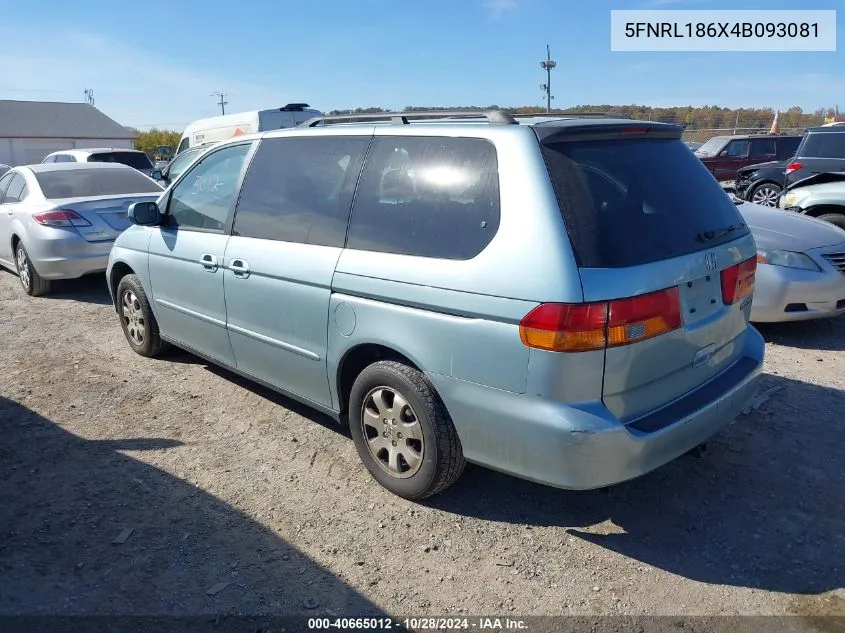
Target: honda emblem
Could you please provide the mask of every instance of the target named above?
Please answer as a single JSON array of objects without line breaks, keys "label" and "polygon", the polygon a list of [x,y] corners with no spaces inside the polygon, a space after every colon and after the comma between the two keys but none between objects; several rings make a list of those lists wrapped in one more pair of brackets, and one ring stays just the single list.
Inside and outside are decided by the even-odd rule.
[{"label": "honda emblem", "polygon": [[711,272],[716,270],[717,266],[717,261],[716,254],[711,252],[706,254],[705,258],[706,266],[707,271]]}]

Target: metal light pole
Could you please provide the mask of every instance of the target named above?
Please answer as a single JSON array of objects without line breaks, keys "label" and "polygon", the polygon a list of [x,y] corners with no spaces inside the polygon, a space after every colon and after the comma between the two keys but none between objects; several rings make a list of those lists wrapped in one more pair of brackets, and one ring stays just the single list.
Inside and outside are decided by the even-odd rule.
[{"label": "metal light pole", "polygon": [[551,70],[556,67],[556,62],[551,59],[549,46],[547,43],[547,58],[540,63],[541,67],[546,70],[547,76],[547,81],[545,84],[541,84],[541,88],[546,92],[547,102],[547,113],[550,113],[551,109],[551,101],[553,98],[550,85]]}]

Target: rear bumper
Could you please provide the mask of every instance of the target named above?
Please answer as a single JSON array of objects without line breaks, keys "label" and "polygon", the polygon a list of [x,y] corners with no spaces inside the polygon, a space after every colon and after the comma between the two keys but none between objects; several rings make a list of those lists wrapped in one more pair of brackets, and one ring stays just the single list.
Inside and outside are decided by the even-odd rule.
[{"label": "rear bumper", "polygon": [[31,262],[40,276],[46,279],[74,279],[91,273],[104,272],[107,266],[109,254],[114,241],[89,242],[80,236],[68,231],[52,230],[59,235],[51,235],[46,239],[40,236],[23,241]]},{"label": "rear bumper", "polygon": [[429,376],[449,410],[461,440],[465,456],[469,461],[523,478],[558,487],[572,489],[592,489],[608,486],[641,476],[673,460],[706,440],[733,420],[755,394],[757,379],[763,366],[764,341],[755,329],[749,328],[746,333],[742,356],[726,373],[742,365],[740,374],[735,371],[728,384],[716,377],[695,391],[647,416],[665,417],[667,411],[676,417],[654,432],[637,431],[631,424],[623,426],[601,402],[567,405],[540,398],[497,390],[435,374]]},{"label": "rear bumper", "polygon": [[754,323],[796,321],[833,317],[845,313],[845,275],[819,262],[824,268],[823,273],[763,264],[758,264],[751,314],[751,319]]}]

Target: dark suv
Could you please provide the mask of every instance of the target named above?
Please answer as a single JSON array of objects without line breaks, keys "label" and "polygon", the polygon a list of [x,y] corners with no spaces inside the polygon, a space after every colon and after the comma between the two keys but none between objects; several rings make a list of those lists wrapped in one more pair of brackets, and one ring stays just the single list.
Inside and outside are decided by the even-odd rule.
[{"label": "dark suv", "polygon": [[720,136],[712,138],[694,152],[708,169],[719,181],[727,181],[736,179],[738,169],[754,164],[787,159],[793,156],[801,140],[801,136],[758,134],[754,135]]},{"label": "dark suv", "polygon": [[799,181],[819,173],[845,171],[845,126],[823,126],[807,129],[802,141],[796,150],[793,160],[785,167],[785,183],[787,187]]}]

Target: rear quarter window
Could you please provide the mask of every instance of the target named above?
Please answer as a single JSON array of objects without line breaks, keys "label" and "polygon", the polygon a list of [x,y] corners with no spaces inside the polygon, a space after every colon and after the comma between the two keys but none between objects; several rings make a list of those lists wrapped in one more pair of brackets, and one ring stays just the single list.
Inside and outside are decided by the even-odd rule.
[{"label": "rear quarter window", "polygon": [[845,159],[845,132],[823,132],[821,133],[811,133],[806,136],[799,150],[798,155],[809,158],[830,158]]},{"label": "rear quarter window", "polygon": [[679,139],[621,139],[590,141],[555,141],[551,139],[543,143],[543,151],[567,231],[580,266],[600,268],[628,267],[676,257],[736,239],[748,231],[733,203],[708,171]]},{"label": "rear quarter window", "polygon": [[443,259],[464,260],[474,258],[488,245],[498,230],[500,215],[499,186],[496,150],[491,142],[481,139],[444,137],[376,137],[369,153],[354,201],[347,242],[347,248]]}]

